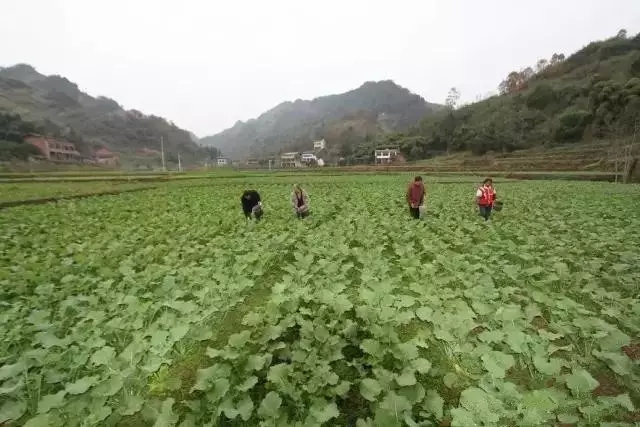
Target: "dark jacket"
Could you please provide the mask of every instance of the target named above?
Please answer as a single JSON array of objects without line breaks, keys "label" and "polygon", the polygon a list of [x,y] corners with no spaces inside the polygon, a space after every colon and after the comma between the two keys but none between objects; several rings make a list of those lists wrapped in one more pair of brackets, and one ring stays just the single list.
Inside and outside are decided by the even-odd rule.
[{"label": "dark jacket", "polygon": [[408,203],[412,208],[416,208],[424,203],[424,199],[425,191],[425,187],[422,181],[414,181],[409,184],[407,189],[406,198]]},{"label": "dark jacket", "polygon": [[241,197],[242,207],[245,214],[251,213],[253,208],[261,201],[260,196],[258,192],[254,190],[246,190]]}]

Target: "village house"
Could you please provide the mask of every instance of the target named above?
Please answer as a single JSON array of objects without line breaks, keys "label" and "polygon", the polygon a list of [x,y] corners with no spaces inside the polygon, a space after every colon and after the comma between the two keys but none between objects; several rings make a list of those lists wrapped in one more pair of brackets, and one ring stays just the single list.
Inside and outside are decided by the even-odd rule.
[{"label": "village house", "polygon": [[313,146],[315,151],[319,151],[324,149],[326,148],[326,144],[325,139],[321,139],[313,142]]},{"label": "village house", "polygon": [[38,148],[42,154],[47,160],[71,162],[79,162],[82,158],[80,153],[76,149],[74,144],[64,140],[51,137],[47,137],[36,134],[29,134],[24,139],[24,141]]},{"label": "village house", "polygon": [[388,164],[392,162],[397,157],[399,153],[399,149],[392,149],[386,148],[384,149],[375,150],[375,164]]},{"label": "village house", "polygon": [[290,152],[280,155],[281,168],[288,168],[301,167],[302,165],[300,161],[300,154],[297,152]]},{"label": "village house", "polygon": [[114,153],[109,150],[105,148],[101,148],[94,153],[96,163],[108,166],[114,166],[118,164],[119,159],[119,155],[116,153]]},{"label": "village house", "polygon": [[306,164],[308,164],[313,163],[317,161],[317,159],[316,155],[312,152],[304,152],[301,157],[301,161]]},{"label": "village house", "polygon": [[227,158],[219,158],[215,161],[217,162],[217,166],[225,166],[229,164],[229,162]]}]

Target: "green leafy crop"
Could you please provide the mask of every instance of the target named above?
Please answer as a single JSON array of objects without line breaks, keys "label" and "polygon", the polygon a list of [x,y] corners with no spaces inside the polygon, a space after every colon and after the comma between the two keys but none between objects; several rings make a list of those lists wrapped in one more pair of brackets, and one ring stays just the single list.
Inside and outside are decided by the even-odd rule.
[{"label": "green leafy crop", "polygon": [[[0,217],[0,424],[35,426],[211,426],[215,425],[306,426],[335,425],[364,426],[450,426],[632,425],[640,400],[639,340],[640,329],[640,189],[599,183],[543,182],[503,182],[497,188],[506,208],[487,225],[473,209],[473,183],[427,183],[428,217],[417,222],[409,217],[403,198],[407,176],[317,176],[303,182],[312,200],[312,215],[303,221],[292,218],[288,203],[291,183],[301,177],[271,177],[210,180],[206,185],[157,188],[143,192],[5,209]],[[266,208],[263,222],[246,222],[240,211],[239,196],[247,186],[260,190]]]}]

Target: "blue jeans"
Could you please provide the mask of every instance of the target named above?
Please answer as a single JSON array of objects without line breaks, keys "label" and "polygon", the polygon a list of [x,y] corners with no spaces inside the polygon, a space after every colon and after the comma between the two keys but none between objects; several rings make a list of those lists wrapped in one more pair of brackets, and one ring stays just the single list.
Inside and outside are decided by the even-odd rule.
[{"label": "blue jeans", "polygon": [[485,220],[485,221],[489,220],[490,214],[491,216],[492,206],[479,206],[479,210],[480,214]]}]

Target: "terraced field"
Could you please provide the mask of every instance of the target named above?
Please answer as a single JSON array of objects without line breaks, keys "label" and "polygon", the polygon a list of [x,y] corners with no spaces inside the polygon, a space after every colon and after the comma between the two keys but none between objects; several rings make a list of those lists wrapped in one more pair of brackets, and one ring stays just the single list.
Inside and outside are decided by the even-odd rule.
[{"label": "terraced field", "polygon": [[[311,196],[312,216],[302,221],[292,219],[287,200],[295,177],[226,178],[116,195],[5,209],[0,214],[0,424],[36,426],[192,426],[211,425],[504,426],[577,425],[631,426],[640,419],[640,296],[640,187],[599,183],[549,182],[501,182],[496,189],[506,208],[485,225],[473,208],[474,182],[464,179],[449,183],[428,181],[428,217],[419,221],[410,220],[403,199],[407,176],[309,176],[302,182]],[[263,195],[266,213],[262,223],[248,223],[240,213],[239,195],[250,186]]]}]

